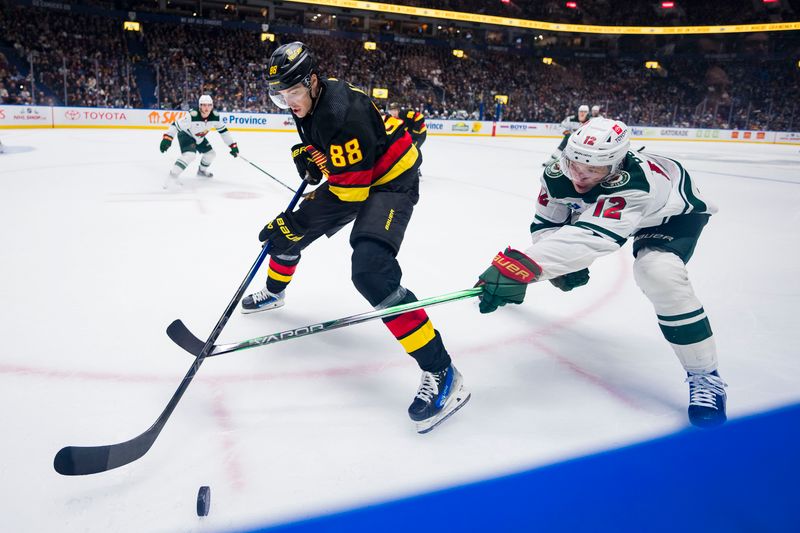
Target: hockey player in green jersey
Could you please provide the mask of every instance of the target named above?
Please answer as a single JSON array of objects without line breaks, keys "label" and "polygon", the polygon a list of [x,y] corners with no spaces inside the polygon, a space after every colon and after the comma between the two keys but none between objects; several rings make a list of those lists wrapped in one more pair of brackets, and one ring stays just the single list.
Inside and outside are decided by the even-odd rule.
[{"label": "hockey player in green jersey", "polygon": [[633,238],[633,273],[637,284],[653,305],[659,326],[686,371],[690,394],[688,413],[691,424],[702,427],[717,426],[726,420],[726,386],[719,376],[715,342],[708,318],[689,280],[686,265],[692,255],[703,228],[716,208],[702,196],[692,179],[679,162],[669,158],[647,153],[631,153],[628,128],[624,123],[601,117],[591,120],[572,135],[560,159],[545,168],[541,181],[542,185],[531,230],[533,242],[524,252],[510,248],[498,253],[491,265],[480,277],[478,285],[482,287],[480,311],[488,313],[507,303],[522,303],[528,283],[547,280],[567,292],[588,282],[590,264],[599,257],[617,251],[629,238]]},{"label": "hockey player in green jersey", "polygon": [[[598,115],[593,114],[590,116],[590,110],[588,106],[584,104],[579,106],[577,114],[568,116],[562,121],[561,126],[564,136],[561,142],[548,161],[542,163],[542,166],[547,166],[559,160],[564,149],[571,135],[587,122]],[[599,106],[594,106],[598,108],[599,115]]]},{"label": "hockey player in green jersey", "polygon": [[213,101],[210,95],[202,95],[199,99],[197,109],[192,109],[183,117],[173,122],[163,137],[159,147],[162,153],[167,151],[176,135],[180,146],[181,155],[175,162],[164,184],[165,190],[172,185],[179,186],[183,185],[178,177],[195,158],[198,151],[203,155],[196,175],[206,178],[210,178],[214,175],[208,170],[216,154],[206,137],[211,129],[216,129],[225,143],[229,146],[231,155],[236,158],[240,150],[217,113],[213,112]]},{"label": "hockey player in green jersey", "polygon": [[[323,235],[330,236],[352,222],[350,234],[352,281],[356,288],[373,307],[382,308],[417,301],[416,295],[400,284],[402,273],[396,258],[419,196],[418,171],[422,156],[399,120],[390,126],[384,123],[379,110],[363,91],[343,81],[321,77],[311,51],[300,41],[278,47],[270,58],[267,74],[270,97],[279,108],[291,110],[301,142],[292,148],[292,155],[300,177],[312,183],[323,183],[307,196],[296,211],[280,213],[261,230],[258,240],[271,243],[266,287],[242,299],[242,312],[252,313],[284,306],[285,291],[301,259],[301,252]],[[415,360],[422,371],[421,384],[407,412],[420,433],[428,432],[465,404],[470,396],[444,345],[443,339],[423,309],[384,319],[384,323],[405,351]]]}]

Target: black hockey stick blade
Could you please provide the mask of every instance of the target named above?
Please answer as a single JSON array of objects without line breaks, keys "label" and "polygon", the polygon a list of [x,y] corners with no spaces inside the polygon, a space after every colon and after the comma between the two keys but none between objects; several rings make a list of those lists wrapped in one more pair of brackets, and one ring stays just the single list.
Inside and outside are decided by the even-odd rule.
[{"label": "black hockey stick blade", "polygon": [[170,339],[186,351],[195,356],[198,356],[202,351],[205,343],[193,334],[179,318],[170,324],[167,329],[167,334]]},{"label": "black hockey stick blade", "polygon": [[[127,441],[111,445],[87,447],[71,446],[60,449],[54,459],[54,469],[60,474],[69,476],[95,474],[116,468],[130,463],[142,457],[152,446],[172,414],[223,329],[270,250],[268,242],[262,249],[209,336],[203,347],[159,417],[148,430],[136,437]],[[308,182],[303,182],[295,194],[286,211],[293,211]],[[180,321],[176,321],[175,331],[187,330]],[[189,344],[194,336],[189,333],[190,337],[183,337]]]},{"label": "black hockey stick blade", "polygon": [[67,476],[88,475],[102,472],[126,465],[142,457],[152,446],[158,434],[151,429],[135,438],[121,444],[88,447],[70,446],[62,448],[56,455],[54,461],[54,467],[57,473]]}]

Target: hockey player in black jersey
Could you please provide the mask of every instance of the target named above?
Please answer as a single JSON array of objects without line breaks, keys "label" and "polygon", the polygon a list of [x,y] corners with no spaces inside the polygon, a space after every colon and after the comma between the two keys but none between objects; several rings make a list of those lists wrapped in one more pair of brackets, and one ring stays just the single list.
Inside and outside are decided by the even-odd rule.
[{"label": "hockey player in black jersey", "polygon": [[[360,293],[377,309],[415,301],[415,295],[400,284],[402,272],[396,258],[418,197],[418,172],[421,156],[411,137],[399,122],[386,126],[378,109],[363,91],[343,81],[320,77],[313,54],[304,43],[294,42],[278,47],[270,58],[267,75],[271,98],[278,107],[291,110],[301,141],[291,149],[300,176],[314,184],[326,180],[292,212],[280,213],[262,229],[258,239],[271,244],[267,283],[264,289],[248,296],[242,302],[242,311],[248,313],[284,306],[284,292],[298,266],[302,250],[323,235],[331,236],[346,225],[354,221],[349,240],[352,250],[352,281]],[[429,431],[467,402],[470,396],[463,386],[462,377],[453,365],[439,334],[423,309],[384,319],[386,326],[422,370],[421,384],[408,411],[420,434]]]},{"label": "hockey player in black jersey", "polygon": [[390,121],[389,117],[403,122],[403,127],[411,136],[413,142],[419,150],[422,146],[427,138],[427,129],[425,123],[424,116],[420,113],[413,110],[402,109],[398,103],[393,102],[388,105],[389,114],[383,120],[389,124]]}]

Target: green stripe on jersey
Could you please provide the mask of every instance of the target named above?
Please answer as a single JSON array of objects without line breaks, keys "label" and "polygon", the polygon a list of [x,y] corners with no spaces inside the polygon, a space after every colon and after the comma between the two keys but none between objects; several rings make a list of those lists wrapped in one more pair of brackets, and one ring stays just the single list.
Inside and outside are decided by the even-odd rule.
[{"label": "green stripe on jersey", "polygon": [[562,227],[565,223],[555,223],[547,220],[537,214],[534,219],[530,226],[530,232],[533,233],[541,230],[553,228],[557,228]]},{"label": "green stripe on jersey", "polygon": [[615,241],[620,247],[626,243],[627,239],[619,235],[597,225],[582,221],[579,221],[574,224],[574,226],[589,230],[597,234],[602,235],[609,237]]},{"label": "green stripe on jersey", "polygon": [[683,211],[682,215],[689,211],[688,206],[692,210],[699,213],[703,213],[707,211],[707,205],[694,194],[693,190],[691,177],[681,164],[677,160],[669,159],[677,165],[681,172],[681,178],[682,182],[681,187],[681,192],[684,200],[687,204],[687,209]]},{"label": "green stripe on jersey", "polygon": [[704,309],[701,307],[700,309],[693,311],[677,315],[657,315],[657,319],[667,322],[672,322],[684,320],[692,317],[700,315],[704,313]]},{"label": "green stripe on jersey", "polygon": [[702,320],[681,326],[667,326],[658,324],[666,340],[672,344],[683,345],[695,344],[709,338],[713,335],[708,318],[703,318]]}]

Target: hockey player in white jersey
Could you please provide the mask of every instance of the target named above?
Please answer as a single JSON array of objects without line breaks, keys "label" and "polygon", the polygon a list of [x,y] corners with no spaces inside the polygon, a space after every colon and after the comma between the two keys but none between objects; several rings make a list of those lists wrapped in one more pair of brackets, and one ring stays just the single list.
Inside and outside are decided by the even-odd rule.
[{"label": "hockey player in white jersey", "polygon": [[597,117],[602,117],[604,116],[600,113],[601,109],[599,105],[593,105],[591,109],[591,115],[590,119],[599,118]]},{"label": "hockey player in white jersey", "polygon": [[202,155],[197,175],[201,177],[210,178],[214,175],[208,170],[216,155],[211,145],[206,137],[211,129],[216,129],[225,143],[229,146],[231,155],[237,158],[239,151],[237,144],[220,118],[213,110],[213,101],[210,95],[202,95],[199,99],[197,109],[191,109],[188,114],[172,123],[160,142],[160,149],[162,153],[167,151],[176,135],[180,146],[181,155],[175,162],[164,184],[165,190],[171,185],[182,186],[179,176],[195,158],[198,151]]},{"label": "hockey player in white jersey", "polygon": [[717,426],[726,420],[726,385],[719,376],[715,342],[708,318],[689,280],[686,267],[704,226],[716,208],[702,196],[691,178],[678,161],[657,155],[631,152],[628,128],[623,122],[597,117],[571,136],[560,160],[546,167],[541,180],[542,186],[531,231],[533,244],[522,252],[511,248],[497,254],[491,265],[480,277],[481,294],[480,311],[486,314],[507,303],[522,303],[528,283],[546,280],[566,292],[589,281],[588,267],[595,259],[618,250],[629,238],[633,238],[634,277],[637,284],[653,305],[659,326],[687,373],[690,393],[688,415],[692,424],[702,427]]},{"label": "hockey player in white jersey", "polygon": [[589,106],[584,104],[579,106],[577,115],[569,115],[562,121],[561,126],[564,136],[561,142],[548,161],[542,163],[542,166],[547,166],[559,160],[564,149],[571,135],[592,118],[589,114]]}]

